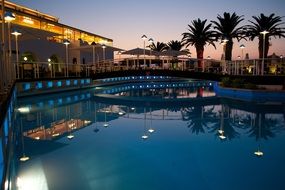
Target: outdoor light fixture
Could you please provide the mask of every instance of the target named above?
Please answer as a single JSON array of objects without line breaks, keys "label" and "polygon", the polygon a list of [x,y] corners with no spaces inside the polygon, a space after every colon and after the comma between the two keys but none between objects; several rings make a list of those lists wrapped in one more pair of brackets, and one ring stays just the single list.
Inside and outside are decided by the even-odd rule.
[{"label": "outdoor light fixture", "polygon": [[29,59],[26,57],[23,58],[25,62],[26,61]]},{"label": "outdoor light fixture", "polygon": [[150,133],[153,133],[155,130],[152,128],[148,129],[149,134]]},{"label": "outdoor light fixture", "polygon": [[22,33],[16,30],[10,34],[13,34],[11,35],[17,36],[22,35]]},{"label": "outdoor light fixture", "polygon": [[16,19],[15,14],[14,14],[11,12],[5,12],[5,13],[4,17],[5,21],[10,22],[15,20]]},{"label": "outdoor light fixture", "polygon": [[141,138],[145,140],[148,139],[148,135],[144,134],[144,136],[143,134]]},{"label": "outdoor light fixture", "polygon": [[19,110],[18,111],[21,113],[29,113],[30,111],[30,107],[21,107],[17,109]]},{"label": "outdoor light fixture", "polygon": [[20,159],[21,162],[24,162],[29,160],[30,158],[27,156],[23,155]]},{"label": "outdoor light fixture", "polygon": [[225,137],[224,132],[221,128],[219,131],[218,129],[219,137],[221,140],[222,140],[226,139],[226,135]]},{"label": "outdoor light fixture", "polygon": [[66,137],[70,140],[74,138],[74,135],[70,134]]},{"label": "outdoor light fixture", "polygon": [[147,38],[146,34],[145,36],[144,34],[141,38],[142,40],[146,40]]},{"label": "outdoor light fixture", "polygon": [[244,49],[245,47],[244,43],[243,45],[242,43],[240,46],[241,49]]},{"label": "outdoor light fixture", "polygon": [[49,57],[48,60],[47,60],[49,64],[47,65],[50,66],[51,66],[51,62],[50,64],[51,60]]},{"label": "outdoor light fixture", "polygon": [[220,134],[223,134],[225,132],[222,130],[218,130],[219,135]]},{"label": "outdoor light fixture", "polygon": [[258,150],[254,152],[255,155],[259,157],[263,156],[263,152],[259,150]]},{"label": "outdoor light fixture", "polygon": [[66,39],[64,41],[63,39],[63,44],[68,45],[70,44],[70,41]]},{"label": "outdoor light fixture", "polygon": [[220,137],[219,138],[222,140],[226,139],[226,137],[222,134],[218,136]]},{"label": "outdoor light fixture", "polygon": [[151,38],[149,38],[148,42],[151,43],[153,43],[155,41]]}]

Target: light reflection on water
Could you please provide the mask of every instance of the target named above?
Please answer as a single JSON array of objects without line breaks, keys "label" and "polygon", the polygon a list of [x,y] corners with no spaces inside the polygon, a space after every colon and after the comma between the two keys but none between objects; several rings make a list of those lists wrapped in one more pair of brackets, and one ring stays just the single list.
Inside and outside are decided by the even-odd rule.
[{"label": "light reflection on water", "polygon": [[[25,145],[19,148],[19,157],[23,154],[29,156],[30,160],[19,164],[18,176],[22,179],[32,169],[38,171],[38,166],[40,162],[41,174],[50,189],[175,189],[270,189],[274,185],[275,189],[282,189],[282,180],[285,175],[285,153],[281,150],[285,143],[284,126],[285,108],[284,104],[265,104],[245,102],[215,97],[212,89],[208,86],[196,87],[133,89],[125,89],[113,92],[111,96],[104,96],[104,90],[97,95],[93,90],[60,94],[60,102],[58,97],[44,96],[38,98],[36,103],[30,104],[28,99],[19,100],[19,107],[30,107],[29,113],[22,113],[18,115],[22,122],[21,129],[24,136],[21,143]],[[180,98],[176,101],[167,101],[175,99]]]}]

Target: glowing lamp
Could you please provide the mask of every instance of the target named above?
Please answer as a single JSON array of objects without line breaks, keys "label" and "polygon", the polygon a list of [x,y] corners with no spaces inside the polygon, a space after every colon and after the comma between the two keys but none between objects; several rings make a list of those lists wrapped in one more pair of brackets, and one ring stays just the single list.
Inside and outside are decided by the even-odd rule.
[{"label": "glowing lamp", "polygon": [[148,139],[148,136],[144,134],[144,136],[143,134],[141,138],[145,140]]},{"label": "glowing lamp", "polygon": [[74,138],[74,135],[71,134],[66,137],[70,140]]},{"label": "glowing lamp", "polygon": [[155,130],[151,128],[147,131],[150,133],[153,133]]},{"label": "glowing lamp", "polygon": [[226,137],[222,134],[218,136],[220,137],[219,138],[222,140],[226,139]]},{"label": "glowing lamp", "polygon": [[144,34],[141,38],[142,40],[146,40],[147,38],[146,34],[145,36]]},{"label": "glowing lamp", "polygon": [[15,20],[16,19],[14,14],[11,12],[5,12],[5,13],[4,17],[5,21],[10,22]]},{"label": "glowing lamp", "polygon": [[21,162],[24,162],[29,160],[30,158],[27,156],[23,155],[20,159]]}]

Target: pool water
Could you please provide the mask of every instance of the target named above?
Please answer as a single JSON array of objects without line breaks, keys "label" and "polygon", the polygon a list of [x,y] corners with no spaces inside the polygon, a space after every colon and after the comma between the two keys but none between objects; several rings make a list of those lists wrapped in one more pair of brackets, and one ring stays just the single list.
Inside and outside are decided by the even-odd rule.
[{"label": "pool water", "polygon": [[19,133],[17,161],[24,155],[30,159],[24,162],[18,161],[15,179],[18,189],[41,190],[93,190],[97,189],[102,190],[181,190],[190,189],[213,190],[217,189],[226,190],[267,189],[283,190],[285,186],[285,153],[284,149],[285,141],[285,102],[256,103],[246,102],[216,97],[211,85],[203,85],[183,87],[173,86],[153,87],[146,83],[142,89],[136,88],[132,89],[132,85],[107,87],[98,91],[94,89],[51,95],[19,99],[18,103],[17,124],[17,129]]}]

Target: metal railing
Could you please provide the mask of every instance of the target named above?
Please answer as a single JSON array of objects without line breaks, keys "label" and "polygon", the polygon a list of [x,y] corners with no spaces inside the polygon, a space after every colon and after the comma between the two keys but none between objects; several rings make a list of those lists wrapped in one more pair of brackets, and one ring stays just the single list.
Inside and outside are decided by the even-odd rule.
[{"label": "metal railing", "polygon": [[15,71],[17,79],[31,79],[48,78],[71,77],[90,77],[94,74],[114,71],[139,70],[149,69],[156,70],[173,70],[188,71],[210,73],[219,73],[233,75],[285,75],[285,61],[280,58],[278,59],[265,59],[264,70],[262,70],[262,59],[226,61],[221,61],[206,59],[202,60],[190,59],[164,60],[159,59],[157,60],[152,60],[152,62],[144,66],[141,60],[131,59],[111,60],[107,60],[95,63],[82,64],[42,62],[26,62],[14,63],[15,67],[11,69]]}]

